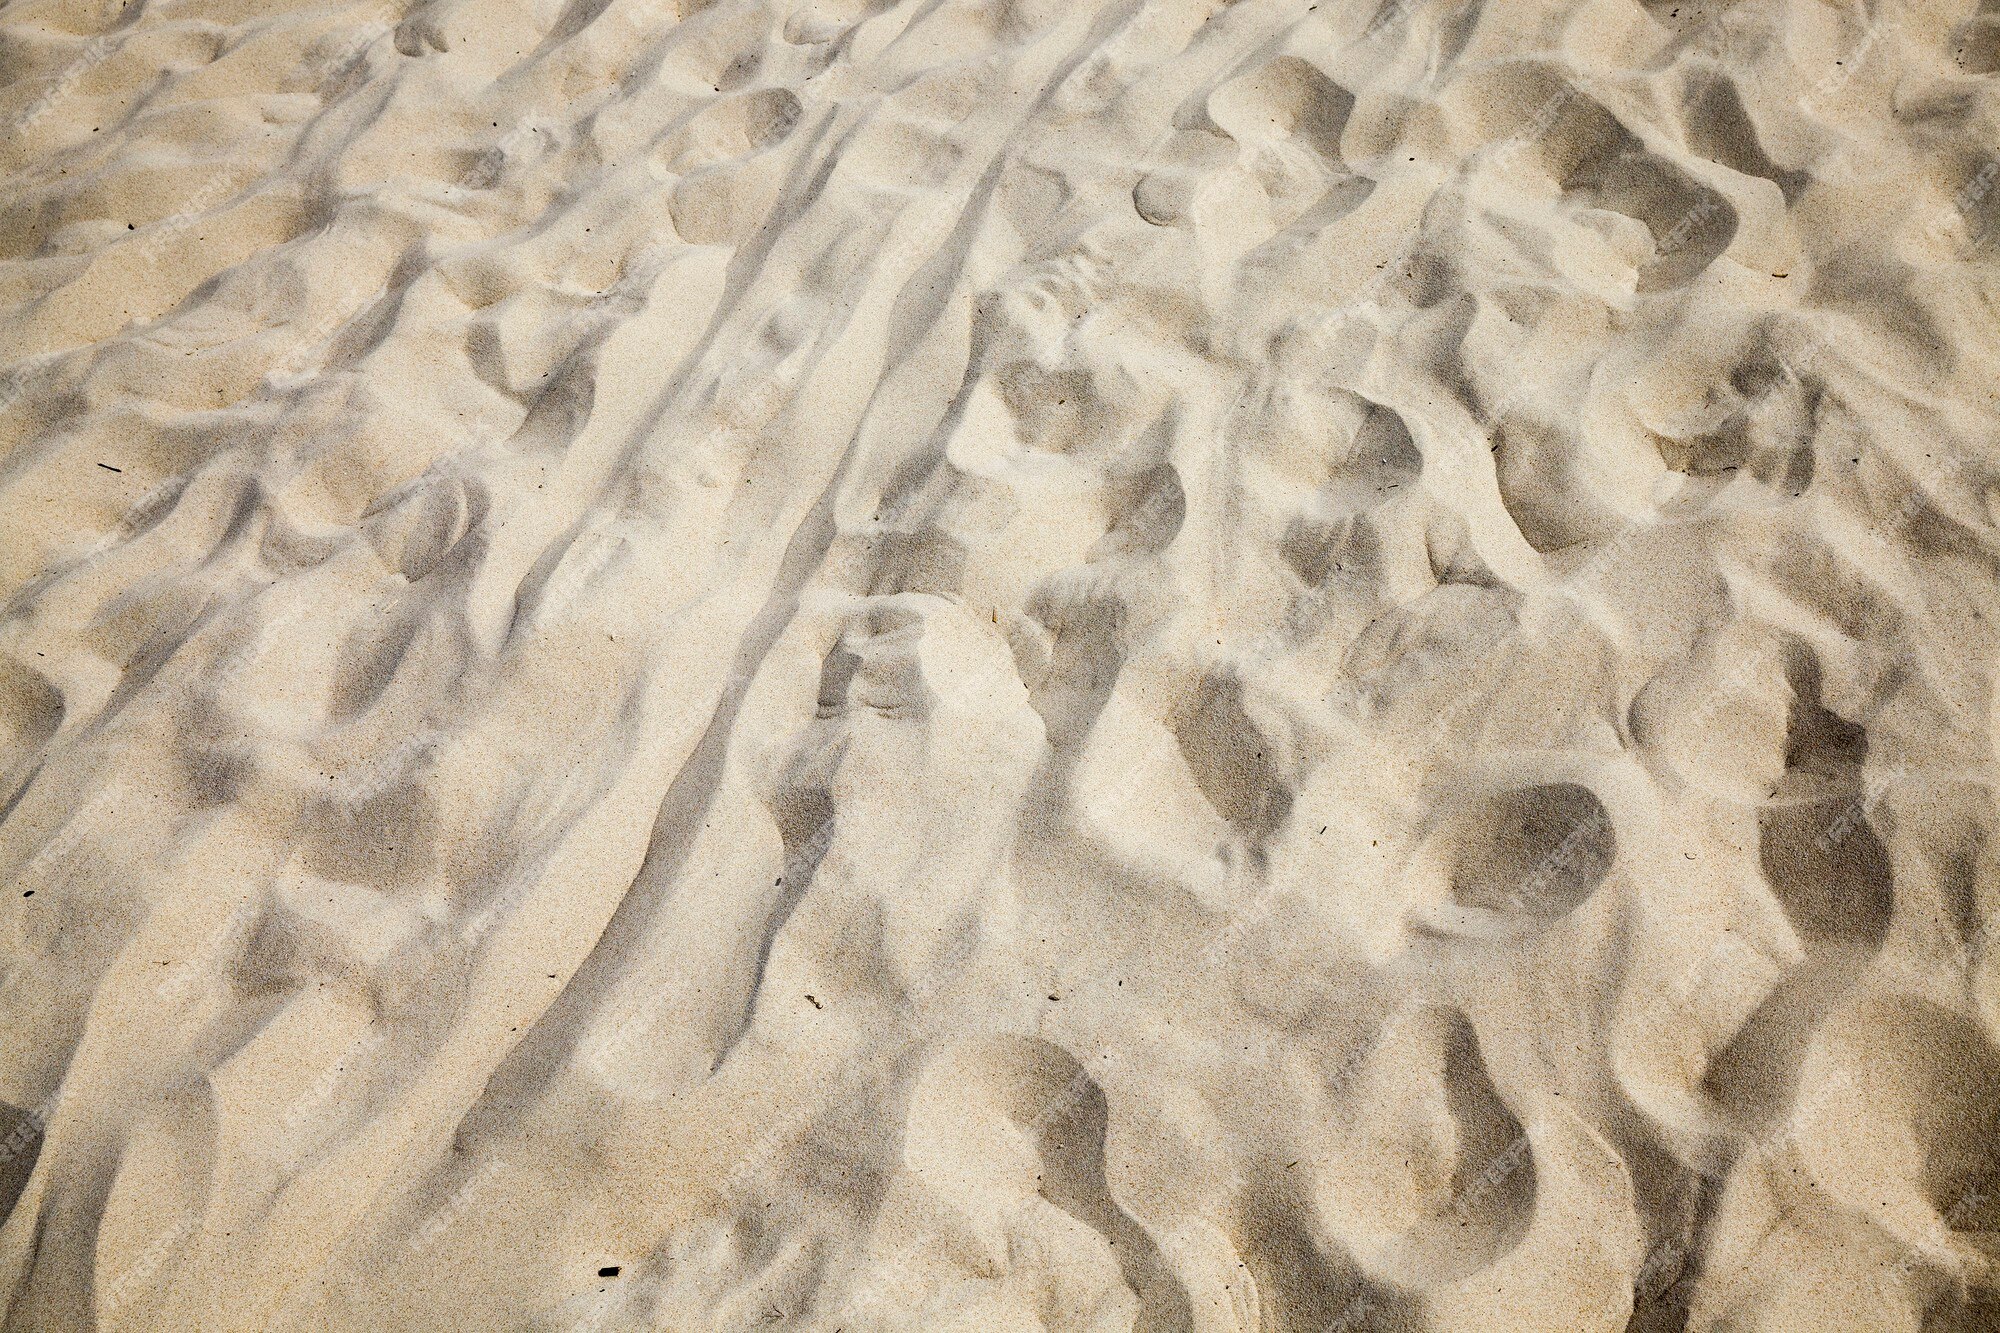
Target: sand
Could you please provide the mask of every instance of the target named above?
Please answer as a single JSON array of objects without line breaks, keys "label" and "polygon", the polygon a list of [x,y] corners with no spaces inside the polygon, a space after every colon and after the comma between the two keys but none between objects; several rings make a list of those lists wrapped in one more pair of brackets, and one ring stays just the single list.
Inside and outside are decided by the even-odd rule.
[{"label": "sand", "polygon": [[2000,9],[1983,3],[1213,0],[7,0],[0,18],[0,1306],[5,1330],[1153,1330],[1354,1333],[2000,1330],[2000,893],[1993,673],[1999,622]]}]

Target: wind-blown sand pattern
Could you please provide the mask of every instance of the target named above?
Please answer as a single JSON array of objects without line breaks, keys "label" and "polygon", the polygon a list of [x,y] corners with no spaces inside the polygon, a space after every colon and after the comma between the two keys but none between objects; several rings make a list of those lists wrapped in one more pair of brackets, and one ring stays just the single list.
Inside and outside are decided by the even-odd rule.
[{"label": "wind-blown sand pattern", "polygon": [[1182,1330],[1186,1331],[2000,1330],[2000,993],[1994,800],[2000,7],[1966,3],[1169,0],[391,0],[12,0],[0,7],[0,803],[1,1301],[7,1330]]}]

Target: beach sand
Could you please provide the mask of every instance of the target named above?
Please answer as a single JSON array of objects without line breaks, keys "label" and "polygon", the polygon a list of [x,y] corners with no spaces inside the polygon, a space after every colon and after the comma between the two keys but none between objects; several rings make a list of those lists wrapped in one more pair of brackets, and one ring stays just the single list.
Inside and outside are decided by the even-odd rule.
[{"label": "beach sand", "polygon": [[7,0],[0,32],[0,1326],[8,1330],[1169,1330],[1175,1333],[1972,1333],[2000,1329],[2000,889],[1993,677],[1999,622],[2000,8],[1959,3],[1627,0],[718,0]]}]

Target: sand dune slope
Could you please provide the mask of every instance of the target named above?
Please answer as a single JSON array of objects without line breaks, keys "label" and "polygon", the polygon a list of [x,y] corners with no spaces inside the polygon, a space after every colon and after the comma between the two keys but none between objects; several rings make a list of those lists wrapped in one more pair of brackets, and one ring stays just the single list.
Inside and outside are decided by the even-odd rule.
[{"label": "sand dune slope", "polygon": [[0,33],[0,1305],[7,1330],[1172,1330],[1193,1333],[2000,1330],[2000,857],[1993,680],[1999,617],[2000,9],[1981,3],[1212,0],[6,0]]}]

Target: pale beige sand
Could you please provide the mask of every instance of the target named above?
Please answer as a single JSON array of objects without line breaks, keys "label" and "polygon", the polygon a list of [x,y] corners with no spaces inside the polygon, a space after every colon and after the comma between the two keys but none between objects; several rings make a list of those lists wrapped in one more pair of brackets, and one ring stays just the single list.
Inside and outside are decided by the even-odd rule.
[{"label": "pale beige sand", "polygon": [[2000,1016],[1995,739],[2000,4],[1632,1],[734,0],[680,10],[660,0],[11,0],[0,7],[0,812],[1,1305],[7,1330],[1613,1330],[2000,1329]]}]

